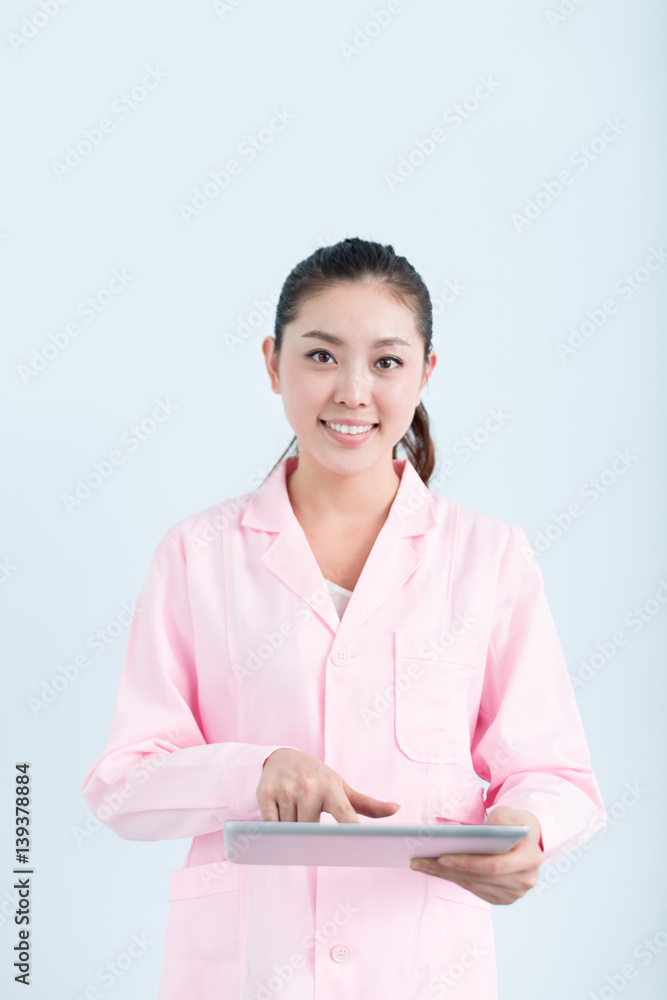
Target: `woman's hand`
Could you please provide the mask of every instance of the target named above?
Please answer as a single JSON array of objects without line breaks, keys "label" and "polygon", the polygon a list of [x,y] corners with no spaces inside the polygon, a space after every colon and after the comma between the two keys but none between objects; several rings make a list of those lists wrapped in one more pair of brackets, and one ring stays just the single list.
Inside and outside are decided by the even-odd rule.
[{"label": "woman's hand", "polygon": [[537,883],[539,867],[544,853],[541,844],[541,830],[539,821],[533,813],[504,806],[499,806],[490,810],[485,819],[485,824],[514,825],[528,825],[531,832],[506,853],[488,855],[464,854],[441,855],[438,859],[412,859],[411,868],[419,860],[423,861],[424,866],[415,869],[455,882],[484,900],[494,904],[509,904],[520,898]]},{"label": "woman's hand", "polygon": [[359,823],[357,813],[376,818],[394,814],[401,807],[398,803],[379,800],[350,788],[340,775],[318,759],[300,751],[282,748],[271,753],[265,762],[260,780],[256,790],[256,796],[263,821],[300,822],[319,822],[321,812],[329,812],[338,822]]}]

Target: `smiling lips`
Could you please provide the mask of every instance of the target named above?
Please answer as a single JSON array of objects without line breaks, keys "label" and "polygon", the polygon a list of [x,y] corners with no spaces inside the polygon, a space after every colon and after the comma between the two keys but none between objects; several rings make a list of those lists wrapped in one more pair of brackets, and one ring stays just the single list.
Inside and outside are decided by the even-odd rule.
[{"label": "smiling lips", "polygon": [[340,423],[337,422],[323,421],[326,425],[339,432],[353,434],[364,433],[371,429],[377,425],[368,423],[362,424]]},{"label": "smiling lips", "polygon": [[377,428],[378,424],[362,424],[342,423],[322,420],[321,422],[331,436],[338,441],[347,444],[368,439],[373,432]]}]

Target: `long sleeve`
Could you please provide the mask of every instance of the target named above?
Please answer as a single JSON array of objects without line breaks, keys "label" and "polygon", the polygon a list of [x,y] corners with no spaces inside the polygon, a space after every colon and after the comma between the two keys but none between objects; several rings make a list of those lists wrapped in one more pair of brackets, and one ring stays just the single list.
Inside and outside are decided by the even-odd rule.
[{"label": "long sleeve", "polygon": [[545,863],[562,857],[606,825],[606,808],[590,763],[590,754],[564,655],[544,590],[542,574],[522,528],[512,525],[501,563],[480,708],[471,748],[474,770],[488,785],[485,803],[487,814],[493,806],[507,805],[534,813],[540,821]]},{"label": "long sleeve", "polygon": [[262,819],[255,793],[266,758],[280,746],[232,742],[206,743],[196,717],[197,674],[185,559],[179,541],[171,529],[164,534],[153,555],[149,571],[138,598],[129,636],[106,749],[85,775],[80,789],[88,806],[100,820],[125,839],[146,840],[192,837],[220,830],[228,819]]}]

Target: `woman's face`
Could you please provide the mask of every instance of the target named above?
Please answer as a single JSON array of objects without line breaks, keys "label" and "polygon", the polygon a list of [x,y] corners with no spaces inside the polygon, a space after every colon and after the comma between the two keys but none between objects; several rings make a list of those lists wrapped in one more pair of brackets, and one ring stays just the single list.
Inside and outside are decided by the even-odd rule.
[{"label": "woman's face", "polygon": [[[363,471],[388,456],[409,428],[421,394],[437,360],[433,351],[424,365],[424,343],[416,328],[413,313],[377,284],[343,282],[303,302],[297,318],[284,328],[280,356],[274,353],[274,338],[268,336],[262,344],[273,391],[282,395],[286,416],[298,439],[299,456],[307,452],[324,467],[341,475]],[[328,427],[329,422],[364,428],[363,432],[348,433]]]}]

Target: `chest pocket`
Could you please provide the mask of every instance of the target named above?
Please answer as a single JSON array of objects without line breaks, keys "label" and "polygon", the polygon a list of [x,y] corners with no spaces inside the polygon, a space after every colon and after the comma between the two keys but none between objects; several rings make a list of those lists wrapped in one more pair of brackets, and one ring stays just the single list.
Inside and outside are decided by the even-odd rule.
[{"label": "chest pocket", "polygon": [[467,636],[453,637],[446,649],[435,653],[428,649],[424,635],[397,629],[395,636],[394,706],[396,741],[403,752],[413,760],[434,763],[454,763],[462,760],[469,752],[470,733],[468,720],[467,695],[471,679],[479,667],[483,641]]}]

